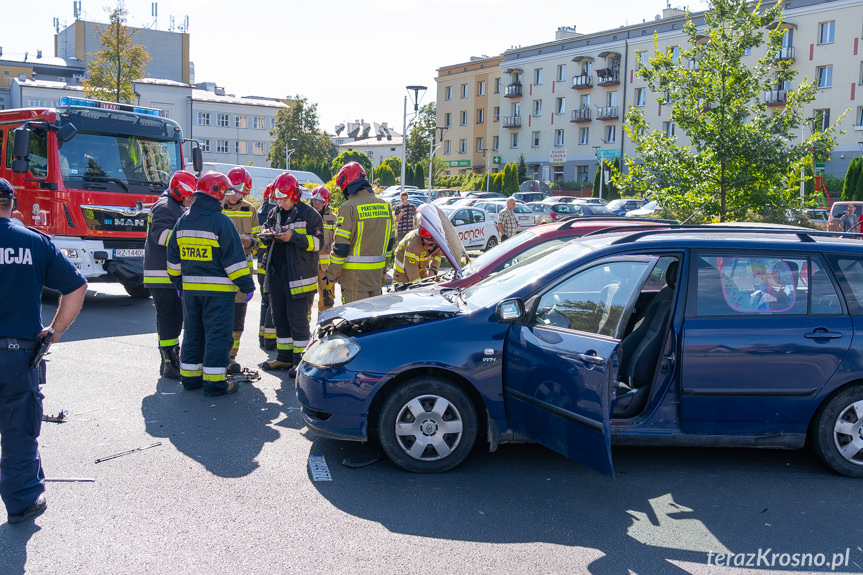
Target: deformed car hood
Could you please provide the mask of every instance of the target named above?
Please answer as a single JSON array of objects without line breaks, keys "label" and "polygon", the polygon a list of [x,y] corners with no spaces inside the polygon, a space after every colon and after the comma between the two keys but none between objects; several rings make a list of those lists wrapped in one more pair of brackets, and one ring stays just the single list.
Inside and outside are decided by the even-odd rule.
[{"label": "deformed car hood", "polygon": [[319,317],[317,331],[319,338],[336,332],[350,336],[408,324],[413,324],[455,316],[462,312],[458,305],[449,301],[440,294],[447,288],[431,287],[392,293],[365,299],[324,311]]}]

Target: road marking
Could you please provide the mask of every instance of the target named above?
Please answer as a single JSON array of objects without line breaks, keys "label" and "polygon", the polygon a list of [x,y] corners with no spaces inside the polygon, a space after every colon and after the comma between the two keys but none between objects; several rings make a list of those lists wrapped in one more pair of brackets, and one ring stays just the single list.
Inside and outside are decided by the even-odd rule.
[{"label": "road marking", "polygon": [[309,455],[308,459],[313,481],[333,481],[324,456],[323,455]]}]

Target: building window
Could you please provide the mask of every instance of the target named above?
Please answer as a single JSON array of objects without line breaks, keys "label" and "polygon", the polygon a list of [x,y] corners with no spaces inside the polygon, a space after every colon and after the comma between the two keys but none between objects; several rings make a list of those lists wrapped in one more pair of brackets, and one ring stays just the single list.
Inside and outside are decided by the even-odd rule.
[{"label": "building window", "polygon": [[616,140],[616,125],[611,125],[606,127],[605,132],[606,137],[605,138],[606,143],[614,143]]},{"label": "building window", "polygon": [[519,135],[518,133],[514,133],[512,134],[511,135],[511,148],[518,148],[519,146]]},{"label": "building window", "polygon": [[639,70],[645,67],[649,64],[649,54],[645,51],[636,51],[636,70]]},{"label": "building window", "polygon": [[581,109],[589,109],[591,105],[591,99],[589,94],[585,95],[581,95]]},{"label": "building window", "polygon": [[459,142],[459,153],[461,154],[465,154],[467,149],[466,140],[467,139],[460,139]]},{"label": "building window", "polygon": [[644,107],[646,104],[646,88],[635,88],[635,99],[634,106],[639,107]]},{"label": "building window", "polygon": [[828,22],[823,22],[819,24],[819,33],[818,44],[828,44],[834,42],[835,26],[835,21],[830,21]]},{"label": "building window", "polygon": [[247,154],[247,142],[245,141],[239,141],[235,142],[235,153],[241,155],[243,155]]},{"label": "building window", "polygon": [[265,155],[265,146],[264,142],[254,142],[253,150],[253,154],[256,155]]},{"label": "building window", "polygon": [[493,120],[494,122],[498,122],[500,118],[500,107],[496,105],[493,109]]},{"label": "building window", "polygon": [[541,143],[541,131],[533,131],[532,134],[532,148],[536,148],[540,147]]},{"label": "building window", "polygon": [[235,118],[235,127],[238,128],[247,128],[247,116],[245,115],[237,115]]},{"label": "building window", "polygon": [[500,78],[496,78],[495,80],[495,84],[494,93],[498,95],[501,91],[502,87],[502,79]]},{"label": "building window", "polygon": [[859,127],[863,127],[863,106],[858,106],[857,110],[855,126],[859,128]]},{"label": "building window", "polygon": [[210,152],[210,140],[208,139],[201,139],[199,142],[202,152]]},{"label": "building window", "polygon": [[663,133],[667,136],[672,138],[675,134],[675,127],[674,122],[667,121],[662,124]]},{"label": "building window", "polygon": [[460,114],[460,125],[465,126],[467,125],[467,112],[465,111],[461,111]]},{"label": "building window", "polygon": [[815,121],[815,128],[820,131],[825,131],[830,125],[830,109],[818,109],[813,111],[813,118]]},{"label": "building window", "polygon": [[197,112],[197,125],[202,126],[210,126],[210,114],[207,112]]},{"label": "building window", "polygon": [[579,145],[588,145],[589,141],[589,128],[585,127],[581,127],[579,131]]},{"label": "building window", "polygon": [[444,147],[444,152],[446,155],[451,154],[451,141],[446,139]]},{"label": "building window", "polygon": [[477,138],[476,139],[476,152],[479,153],[483,153],[486,151],[484,145],[484,139],[483,137],[479,137]]},{"label": "building window", "polygon": [[676,65],[679,61],[680,55],[680,46],[674,46],[669,49],[669,53],[671,57],[672,63]]},{"label": "building window", "polygon": [[534,100],[533,103],[533,115],[536,116],[541,116],[542,114],[542,100]]},{"label": "building window", "polygon": [[556,113],[559,114],[563,114],[566,112],[566,108],[565,97],[561,97],[556,99]]},{"label": "building window", "polygon": [[468,97],[468,84],[466,83],[461,85],[461,98],[463,98],[463,99]]},{"label": "building window", "polygon": [[592,74],[592,61],[590,60],[586,60],[586,59],[582,61],[582,75],[588,76]]},{"label": "building window", "polygon": [[512,116],[516,117],[520,116],[520,104],[521,103],[517,102],[512,104]]},{"label": "building window", "polygon": [[451,127],[451,113],[445,113],[445,121],[444,123],[445,127]]},{"label": "building window", "polygon": [[484,124],[485,118],[485,113],[484,115],[485,110],[482,108],[478,109],[477,108],[477,113],[476,117],[477,117],[476,123],[479,124]]},{"label": "building window", "polygon": [[566,64],[562,64],[557,66],[557,81],[563,82],[567,80],[567,69]]},{"label": "building window", "polygon": [[576,168],[576,182],[588,182],[588,165],[577,165]]},{"label": "building window", "polygon": [[492,150],[494,151],[498,151],[499,149],[499,136],[493,136],[493,141]]},{"label": "building window", "polygon": [[750,56],[752,52],[752,51],[751,47],[748,47],[744,49],[743,55],[746,56]]},{"label": "building window", "polygon": [[816,75],[818,82],[818,88],[828,88],[832,87],[832,65],[826,66],[817,67],[816,71]]},{"label": "building window", "polygon": [[555,146],[563,146],[564,144],[564,130],[562,129],[558,129],[556,130],[555,131]]},{"label": "building window", "polygon": [[219,127],[228,127],[229,123],[229,119],[228,114],[219,113],[217,118]]},{"label": "building window", "polygon": [[452,88],[451,86],[447,86],[446,88],[445,86],[445,100],[450,101],[452,100],[452,94],[453,96]]},{"label": "building window", "polygon": [[229,149],[229,145],[228,140],[217,140],[217,150],[215,150],[219,153],[228,153]]},{"label": "building window", "polygon": [[265,117],[261,116],[256,116],[254,119],[254,129],[266,129]]},{"label": "building window", "polygon": [[486,82],[484,81],[479,81],[477,87],[477,95],[480,96],[485,96],[486,94]]},{"label": "building window", "polygon": [[543,70],[544,69],[540,68],[534,70],[534,85],[542,85],[543,83]]}]

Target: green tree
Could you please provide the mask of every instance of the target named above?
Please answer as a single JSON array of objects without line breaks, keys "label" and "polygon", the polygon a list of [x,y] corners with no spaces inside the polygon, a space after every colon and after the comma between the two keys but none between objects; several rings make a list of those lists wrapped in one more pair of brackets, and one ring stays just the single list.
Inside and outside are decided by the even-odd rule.
[{"label": "green tree", "polygon": [[401,169],[401,159],[396,156],[392,156],[385,159],[382,162],[388,165],[394,174],[400,175]]},{"label": "green tree", "polygon": [[[132,43],[132,38],[135,33],[134,29],[126,27],[127,11],[121,1],[110,14],[109,23],[101,33],[101,50],[91,55],[88,70],[89,77],[83,82],[84,93],[89,98],[121,103],[135,103],[134,81],[144,76],[143,70],[152,59],[143,47]],[[99,25],[95,25],[95,31],[99,34]]]},{"label": "green tree", "polygon": [[[798,142],[805,104],[815,98],[815,87],[805,80],[787,92],[786,107],[770,109],[761,100],[763,92],[775,88],[777,82],[790,82],[796,77],[789,61],[778,61],[783,31],[781,2],[767,8],[742,0],[710,0],[703,27],[696,26],[688,17],[683,29],[689,44],[667,51],[657,49],[647,65],[636,72],[657,96],[660,104],[670,108],[669,118],[690,140],[687,146],[678,145],[676,138],[650,128],[640,107],[629,109],[624,127],[635,145],[636,157],[627,158],[627,174],[618,176],[618,183],[627,195],[646,194],[654,197],[679,218],[698,210],[707,219],[716,217],[720,221],[758,218],[784,220],[787,207],[800,201],[789,196],[789,181],[799,174],[809,147],[817,161],[822,161],[833,146],[837,124],[817,131],[805,142]],[[765,54],[751,66],[743,61],[745,51]]]},{"label": "green tree", "polygon": [[353,161],[360,163],[360,164],[368,175],[372,168],[372,163],[370,157],[363,152],[352,150],[347,150],[342,152],[331,161],[331,172],[335,175],[346,164]]},{"label": "green tree", "polygon": [[490,192],[502,193],[503,186],[504,172],[499,172],[492,175],[490,185]]},{"label": "green tree", "polygon": [[856,191],[856,187],[857,181],[861,173],[861,163],[860,159],[855,157],[851,161],[847,170],[846,173],[842,189],[841,200],[852,200]]},{"label": "green tree", "polygon": [[405,182],[399,182],[405,186],[413,185],[414,179],[413,171],[413,167],[410,163],[406,163],[405,172]]},{"label": "green tree", "polygon": [[324,182],[327,182],[334,177],[330,169],[330,163],[327,161],[322,161],[319,165],[318,169],[317,174]]},{"label": "green tree", "polygon": [[[519,168],[513,163],[509,164],[506,164],[504,171],[504,178],[503,182],[502,193],[508,196],[511,196],[519,191]],[[521,159],[523,160],[523,155]]]},{"label": "green tree", "polygon": [[858,201],[863,200],[863,161],[858,161],[857,170],[857,175],[855,185],[853,197],[848,199],[853,199],[854,201]]},{"label": "green tree", "polygon": [[384,163],[375,168],[375,178],[379,180],[379,185],[383,187],[393,186],[396,182],[396,177],[394,173],[391,169],[388,164]]},{"label": "green tree", "polygon": [[529,179],[527,172],[527,167],[525,159],[523,154],[521,154],[518,161],[517,170],[517,178],[519,184]]},{"label": "green tree", "polygon": [[270,132],[272,141],[267,159],[272,167],[285,169],[286,165],[286,148],[294,150],[290,156],[291,166],[295,167],[310,163],[317,163],[330,160],[331,154],[331,139],[327,134],[320,130],[316,103],[310,103],[306,97],[296,95],[289,106],[280,110],[276,115],[274,128]]},{"label": "green tree", "polygon": [[406,161],[411,164],[422,162],[428,163],[431,139],[435,133],[436,121],[436,102],[431,102],[420,108],[416,118],[409,128],[409,134],[407,140],[406,157]]},{"label": "green tree", "polygon": [[423,163],[417,162],[414,168],[414,185],[421,189],[427,188],[427,184],[424,167]]}]

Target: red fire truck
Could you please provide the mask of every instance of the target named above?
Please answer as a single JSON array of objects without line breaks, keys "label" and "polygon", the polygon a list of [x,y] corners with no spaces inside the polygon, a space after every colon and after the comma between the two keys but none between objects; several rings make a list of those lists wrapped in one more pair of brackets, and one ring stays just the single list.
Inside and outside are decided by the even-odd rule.
[{"label": "red fire truck", "polygon": [[[129,105],[76,98],[62,98],[57,108],[33,108],[0,110],[0,175],[11,182],[16,191],[17,207],[15,214],[25,224],[50,235],[54,242],[90,281],[119,281],[132,297],[146,297],[148,292],[143,285],[143,257],[149,207],[166,188],[173,172],[184,167],[181,128],[176,122],[162,117],[159,110]],[[196,144],[192,150],[193,162],[200,171],[202,153]]]}]

